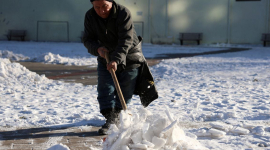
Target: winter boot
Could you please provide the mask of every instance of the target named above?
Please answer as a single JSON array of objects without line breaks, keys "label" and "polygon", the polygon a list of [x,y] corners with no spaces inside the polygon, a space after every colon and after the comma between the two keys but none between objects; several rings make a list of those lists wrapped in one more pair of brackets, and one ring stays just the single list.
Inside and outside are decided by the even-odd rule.
[{"label": "winter boot", "polygon": [[102,128],[99,129],[98,132],[100,135],[105,135],[109,134],[107,132],[111,124],[117,124],[118,122],[118,116],[120,111],[116,111],[113,109],[103,109],[105,110],[101,110],[101,114],[106,118],[106,122],[105,123],[102,127]]},{"label": "winter boot", "polygon": [[115,108],[114,111],[115,120],[115,124],[118,126],[119,125],[120,117],[119,115],[122,110],[121,108]]}]

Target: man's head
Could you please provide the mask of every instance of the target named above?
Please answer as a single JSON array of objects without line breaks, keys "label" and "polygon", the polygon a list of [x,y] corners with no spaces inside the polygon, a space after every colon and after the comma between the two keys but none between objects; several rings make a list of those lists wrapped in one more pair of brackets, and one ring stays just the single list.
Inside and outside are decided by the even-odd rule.
[{"label": "man's head", "polygon": [[96,12],[100,17],[105,19],[106,18],[109,16],[112,6],[112,4],[113,0],[89,0],[92,2],[94,9]]}]

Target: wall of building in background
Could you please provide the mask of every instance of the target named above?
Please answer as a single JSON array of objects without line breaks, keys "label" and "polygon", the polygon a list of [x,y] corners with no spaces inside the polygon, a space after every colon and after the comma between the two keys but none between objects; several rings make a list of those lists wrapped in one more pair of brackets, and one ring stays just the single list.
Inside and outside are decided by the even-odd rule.
[{"label": "wall of building in background", "polygon": [[52,0],[0,0],[0,40],[8,39],[3,34],[7,34],[9,29],[23,29],[27,30],[26,40],[37,41],[80,41],[81,31],[83,30],[84,14],[91,7],[90,1],[86,0],[56,0],[58,1]]},{"label": "wall of building in background", "polygon": [[[132,14],[137,35],[142,35],[145,43],[165,43],[169,44],[174,43],[179,44],[178,36],[180,32],[199,32],[203,33],[203,39],[202,43],[245,43],[256,44],[261,43],[260,38],[262,33],[270,32],[269,26],[270,24],[270,0],[250,1],[222,0],[114,0],[117,2],[129,8]],[[0,0],[0,40],[7,40],[6,35],[9,29],[22,29],[27,30],[26,40],[33,41],[47,41],[80,42],[81,33],[84,27],[84,16],[86,11],[92,7],[90,0],[48,0],[44,1],[38,0],[26,0],[22,1],[16,0]]]},{"label": "wall of building in background", "polygon": [[230,8],[230,24],[229,39],[231,43],[256,43],[260,42],[261,36],[262,33],[269,32],[269,0],[263,0],[259,1],[247,2],[242,2],[232,1]]},{"label": "wall of building in background", "polygon": [[151,25],[151,41],[154,43],[179,43],[178,36],[179,38],[179,32],[199,32],[203,33],[203,39],[202,43],[238,43],[245,44],[243,43],[256,44],[261,43],[260,39],[262,33],[270,32],[269,27],[269,21],[270,7],[269,0],[247,1],[225,0],[151,0],[151,17],[150,21]]},{"label": "wall of building in background", "polygon": [[176,42],[179,34],[179,32],[198,32],[203,33],[203,43],[214,43],[212,42],[221,43],[219,42],[225,43],[227,39],[227,29],[228,1],[226,0],[170,0],[168,7],[168,13],[169,19],[168,23],[169,29],[166,36],[170,36],[173,37],[173,41]]}]

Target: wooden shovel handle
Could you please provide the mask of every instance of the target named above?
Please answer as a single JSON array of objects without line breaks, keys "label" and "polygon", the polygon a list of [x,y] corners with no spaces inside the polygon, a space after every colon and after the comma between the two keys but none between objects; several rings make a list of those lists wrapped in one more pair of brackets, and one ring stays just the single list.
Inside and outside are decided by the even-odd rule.
[{"label": "wooden shovel handle", "polygon": [[[110,72],[112,76],[113,80],[114,83],[119,97],[121,104],[123,108],[123,110],[127,110],[127,107],[122,93],[118,80],[116,76],[115,71],[112,67],[110,71]],[[106,52],[105,55],[107,63],[110,63],[110,61],[108,52]]]}]

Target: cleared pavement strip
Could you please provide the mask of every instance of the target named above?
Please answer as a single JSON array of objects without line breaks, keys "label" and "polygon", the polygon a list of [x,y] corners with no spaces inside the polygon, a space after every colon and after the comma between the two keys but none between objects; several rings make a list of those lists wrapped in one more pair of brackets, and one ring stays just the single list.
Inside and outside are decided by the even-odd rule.
[{"label": "cleared pavement strip", "polygon": [[87,150],[91,148],[97,148],[101,149],[101,145],[102,141],[105,136],[101,136],[96,132],[99,127],[85,126],[82,129],[79,125],[78,127],[74,127],[56,128],[52,127],[48,128],[34,128],[20,129],[5,131],[0,131],[1,138],[0,139],[0,150],[12,150],[16,149],[27,150],[44,150],[49,148],[54,145],[61,143],[67,146],[72,150],[79,149]]},{"label": "cleared pavement strip", "polygon": [[[19,63],[27,68],[27,69],[40,75],[44,74],[47,78],[55,80],[59,80],[67,82],[76,83],[81,83],[84,85],[96,85],[97,83],[97,70],[96,66],[71,66],[55,64],[48,64],[33,62],[17,62]],[[149,66],[152,66],[157,64],[162,60],[158,59],[147,59]]]},{"label": "cleared pavement strip", "polygon": [[[74,66],[60,65],[48,64],[32,62],[18,62],[21,64],[31,71],[38,73],[40,75],[44,74],[47,78],[55,80],[61,80],[66,82],[77,83],[81,83],[84,85],[96,85],[97,83],[97,75],[96,66]],[[146,59],[150,67],[157,64],[163,59],[177,58],[190,57],[206,55],[213,54],[227,53],[245,51],[251,49],[249,48],[228,48],[224,50],[211,51],[207,52],[189,53],[179,53],[169,54],[165,53],[163,54],[157,55],[152,59]]]}]

